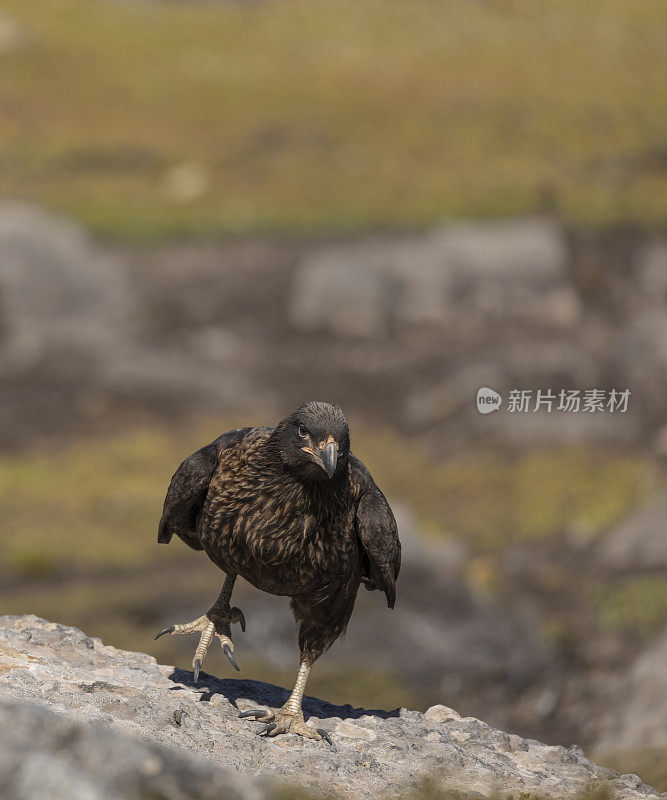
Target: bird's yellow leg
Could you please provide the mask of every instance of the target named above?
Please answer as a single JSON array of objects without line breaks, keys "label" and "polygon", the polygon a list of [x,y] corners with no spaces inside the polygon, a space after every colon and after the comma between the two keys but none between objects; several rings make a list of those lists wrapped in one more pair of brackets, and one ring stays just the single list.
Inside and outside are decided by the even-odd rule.
[{"label": "bird's yellow leg", "polygon": [[295,685],[289,698],[282,708],[272,711],[253,710],[240,713],[240,718],[254,717],[256,721],[269,723],[257,733],[271,737],[286,733],[294,733],[304,737],[319,740],[325,739],[333,747],[333,743],[327,731],[311,727],[305,723],[302,710],[302,700],[306,684],[312,668],[307,662],[301,661]]},{"label": "bird's yellow leg", "polygon": [[191,622],[184,624],[177,624],[166,628],[156,635],[156,639],[165,634],[178,635],[184,635],[196,632],[202,633],[193,658],[194,681],[197,684],[201,666],[213,637],[216,636],[220,641],[223,651],[236,671],[240,670],[233,655],[234,646],[231,636],[230,623],[240,622],[242,631],[245,631],[245,619],[242,611],[236,607],[230,607],[229,603],[231,596],[236,576],[227,575],[224,585],[215,603],[206,614]]}]

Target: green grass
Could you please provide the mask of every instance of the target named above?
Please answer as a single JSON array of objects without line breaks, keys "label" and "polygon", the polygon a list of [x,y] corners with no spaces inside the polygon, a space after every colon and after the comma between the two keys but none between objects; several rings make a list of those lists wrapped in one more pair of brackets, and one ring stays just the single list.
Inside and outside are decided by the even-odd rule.
[{"label": "green grass", "polygon": [[[182,546],[166,547],[156,545],[156,529],[168,480],[182,459],[224,430],[257,420],[227,418],[176,427],[144,427],[107,437],[85,440],[61,450],[6,456],[0,460],[0,516],[4,520],[0,541],[0,613],[32,613],[79,627],[119,647],[144,650],[148,645],[159,659],[187,667],[191,655],[187,647],[166,637],[150,646],[155,627],[165,616],[165,585],[180,607],[206,607],[216,586],[216,569],[206,559]],[[355,452],[364,459],[393,504],[401,500],[417,510],[422,524],[434,536],[456,536],[466,540],[472,557],[466,565],[466,578],[479,589],[494,593],[502,574],[497,560],[506,545],[517,542],[549,542],[571,528],[594,537],[645,497],[650,466],[639,459],[621,455],[573,450],[541,451],[509,459],[481,452],[434,466],[423,452],[398,436],[353,424],[353,430],[365,432],[354,439]],[[624,631],[636,624],[656,626],[666,613],[664,585],[649,579],[626,586],[603,581],[596,590],[587,584],[582,602],[593,609],[603,630],[616,627]],[[368,706],[378,693],[361,676],[350,676],[339,697]],[[393,685],[391,676],[372,678],[387,703],[421,705],[420,699]],[[259,672],[257,676],[289,683],[290,676]],[[330,675],[326,686],[329,697],[339,696]]]},{"label": "green grass", "polygon": [[[79,627],[116,645],[130,649],[145,649],[156,620],[163,620],[164,587],[169,583],[173,595],[192,607],[206,606],[215,587],[215,569],[206,559],[182,546],[156,546],[156,529],[167,484],[179,461],[224,430],[257,420],[222,418],[179,427],[144,427],[107,437],[82,441],[63,450],[6,456],[0,460],[0,514],[2,518],[0,573],[0,613],[33,613]],[[464,577],[478,589],[496,594],[499,581],[504,584],[498,558],[509,543],[551,543],[572,529],[580,536],[595,537],[647,496],[651,466],[637,457],[581,450],[538,451],[510,458],[475,452],[434,466],[422,450],[393,434],[353,424],[353,429],[365,432],[354,439],[354,450],[365,461],[393,504],[402,501],[417,511],[421,524],[430,535],[461,537],[470,549]],[[581,600],[592,611],[598,629],[649,634],[667,614],[665,583],[656,578],[586,582]],[[167,637],[152,645],[161,660],[181,662],[184,650]],[[550,638],[560,641],[568,632],[567,622],[554,618],[548,624]],[[551,590],[568,593],[568,584],[554,564]],[[368,688],[358,683],[347,695],[368,696]],[[390,691],[386,681],[381,692],[398,700],[406,693]]]},{"label": "green grass", "polygon": [[[0,459],[0,515],[4,521],[0,539],[0,613],[32,613],[78,627],[108,643],[133,650],[150,650],[161,662],[189,668],[193,643],[184,639],[151,640],[167,608],[206,608],[217,587],[217,570],[206,559],[182,546],[158,547],[155,542],[157,522],[169,477],[183,458],[223,430],[257,420],[225,418],[167,427],[146,427],[84,441],[62,449],[7,456]],[[472,549],[466,577],[481,587],[499,578],[497,559],[508,543],[557,541],[564,531],[573,530],[580,536],[595,537],[644,499],[656,481],[651,465],[637,456],[575,449],[537,451],[511,457],[475,451],[434,466],[422,450],[394,434],[353,423],[355,452],[366,462],[392,502],[404,501],[414,507],[432,535],[464,537]],[[558,575],[554,565],[554,591],[574,595],[581,609],[589,609],[599,629],[617,635],[648,636],[662,624],[667,614],[667,583],[658,576],[618,577],[574,586]],[[434,700],[417,695],[393,674],[365,670],[329,668],[324,659],[309,684],[309,692],[336,702],[372,707],[424,707]],[[243,660],[244,674],[289,687],[294,669],[280,670],[261,660],[261,654],[246,653]],[[618,764],[661,786],[660,757],[632,754]],[[576,648],[569,618],[547,618],[550,639]],[[221,664],[214,654],[205,666],[215,673]],[[428,790],[424,797],[448,797]]]},{"label": "green grass", "polygon": [[[161,618],[165,584],[186,604],[197,607],[209,604],[216,571],[204,558],[182,546],[166,547],[156,545],[156,529],[167,484],[180,461],[224,430],[257,420],[226,418],[175,427],[143,427],[111,436],[86,440],[57,451],[27,453],[0,458],[0,515],[2,519],[0,577],[8,582],[0,592],[0,613],[33,613],[79,627],[116,645],[130,649],[146,649],[155,620]],[[558,541],[564,532],[575,530],[578,536],[594,538],[644,499],[653,480],[649,463],[628,455],[572,449],[535,451],[510,458],[484,452],[455,457],[440,466],[430,462],[425,452],[396,435],[353,423],[355,451],[367,464],[392,503],[403,502],[414,508],[429,535],[462,538],[471,551],[464,575],[476,588],[494,593],[502,574],[497,558],[508,544]],[[667,615],[666,582],[648,577],[586,583],[581,602],[592,609],[599,629],[649,634]],[[154,644],[155,655],[169,662],[182,654],[167,637]],[[554,591],[564,591],[567,584],[554,565]],[[346,695],[368,696],[369,687],[361,682]],[[403,697],[383,683],[382,696]],[[553,621],[552,638],[562,638],[558,620]]]},{"label": "green grass", "polygon": [[660,227],[667,219],[664,141],[667,133],[663,77],[667,64],[662,32],[667,21],[667,5],[649,0],[490,0],[486,2],[423,0],[286,0],[258,3],[120,3],[115,0],[5,0],[2,11],[17,23],[19,36],[1,52],[0,197],[25,197],[73,213],[103,234],[139,239],[264,231],[299,232],[348,231],[384,226],[429,226],[453,217],[490,217],[550,209],[579,222],[601,225],[633,220]]},{"label": "green grass", "polygon": [[[55,575],[62,569],[134,567],[176,557],[172,549],[155,547],[155,533],[167,484],[180,461],[221,432],[247,420],[226,418],[179,429],[142,428],[113,437],[85,441],[54,453],[31,453],[4,457],[0,462],[0,513],[4,521],[2,536],[3,559],[0,567],[23,577]],[[645,496],[650,466],[635,457],[580,450],[537,451],[510,459],[491,454],[475,454],[433,466],[422,451],[393,434],[377,431],[355,437],[354,450],[368,465],[380,486],[393,500],[404,500],[417,508],[424,526],[435,534],[461,536],[479,553],[493,552],[511,542],[543,539],[571,530],[592,537],[636,505]]]},{"label": "green grass", "polygon": [[588,587],[588,598],[597,612],[600,625],[603,629],[617,633],[621,632],[641,637],[647,637],[655,633],[663,626],[667,616],[667,579],[663,574],[649,576],[627,577],[603,581],[596,585]]},{"label": "green grass", "polygon": [[581,539],[593,539],[645,498],[653,481],[649,464],[636,456],[605,451],[576,448],[538,449],[513,456],[483,451],[458,455],[439,465],[432,464],[420,449],[406,444],[399,437],[384,433],[353,442],[355,449],[370,467],[378,483],[392,496],[408,499],[415,508],[425,529],[437,535],[461,536],[478,554],[492,553],[512,543],[546,540],[564,533],[574,534]]},{"label": "green grass", "polygon": [[74,569],[137,567],[174,556],[170,548],[156,547],[156,533],[164,496],[172,474],[185,457],[224,431],[240,424],[238,419],[227,417],[181,428],[144,427],[117,435],[86,440],[53,452],[13,454],[0,459],[0,509],[5,516],[2,533],[3,557],[0,565],[26,577],[57,573],[61,568]]}]

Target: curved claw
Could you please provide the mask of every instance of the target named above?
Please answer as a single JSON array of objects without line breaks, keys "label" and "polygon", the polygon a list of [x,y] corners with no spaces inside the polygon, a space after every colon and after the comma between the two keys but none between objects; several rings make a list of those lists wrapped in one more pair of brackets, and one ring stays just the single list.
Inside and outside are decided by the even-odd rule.
[{"label": "curved claw", "polygon": [[164,629],[157,634],[154,638],[154,641],[158,639],[162,636],[168,633],[172,633],[175,629],[175,628],[174,624]]},{"label": "curved claw", "polygon": [[264,735],[262,734],[270,735],[271,732],[277,728],[277,723],[274,722],[267,725],[263,728],[257,732],[257,735]]},{"label": "curved claw", "polygon": [[237,607],[232,607],[231,610],[233,616],[236,616],[237,620],[233,620],[239,622],[243,633],[246,629],[246,624],[244,615],[242,611]]},{"label": "curved claw", "polygon": [[335,749],[335,746],[329,734],[326,730],[322,729],[316,729],[322,738],[324,740],[332,747]]},{"label": "curved claw", "polygon": [[258,718],[264,716],[266,716],[267,712],[263,710],[259,709],[253,709],[255,710],[250,710],[239,713],[239,718],[248,718],[253,717]]},{"label": "curved claw", "polygon": [[193,666],[194,668],[194,672],[193,676],[195,686],[198,682],[201,666],[201,661],[199,658],[195,658]]},{"label": "curved claw", "polygon": [[235,659],[232,651],[226,643],[223,647],[223,651],[226,656],[232,665],[236,669],[234,670],[241,671]]}]

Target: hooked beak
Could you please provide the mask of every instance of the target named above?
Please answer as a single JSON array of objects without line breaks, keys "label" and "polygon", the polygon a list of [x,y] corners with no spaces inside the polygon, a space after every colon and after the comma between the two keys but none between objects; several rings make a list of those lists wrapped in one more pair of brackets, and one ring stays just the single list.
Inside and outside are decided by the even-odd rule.
[{"label": "hooked beak", "polygon": [[310,455],[315,463],[325,471],[331,480],[336,470],[338,455],[338,445],[331,434],[326,441],[321,442],[317,448],[313,449],[310,447],[303,447],[302,450]]},{"label": "hooked beak", "polygon": [[332,442],[330,442],[320,451],[319,458],[320,464],[327,474],[330,479],[332,478],[335,472],[338,458],[338,453],[336,445]]}]

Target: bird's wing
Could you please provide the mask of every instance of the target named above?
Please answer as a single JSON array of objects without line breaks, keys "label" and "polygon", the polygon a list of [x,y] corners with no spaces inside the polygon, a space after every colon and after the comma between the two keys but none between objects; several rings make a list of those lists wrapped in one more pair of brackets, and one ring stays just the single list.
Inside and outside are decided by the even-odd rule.
[{"label": "bird's wing", "polygon": [[399,573],[401,560],[401,548],[395,519],[387,500],[377,486],[365,465],[350,453],[350,475],[353,492],[357,498],[356,526],[364,557],[364,571],[362,580],[368,590],[378,589],[385,593],[389,607],[393,609],[395,602],[395,583]]},{"label": "bird's wing", "polygon": [[196,521],[207,494],[212,476],[219,462],[221,452],[239,442],[250,429],[246,428],[225,433],[213,442],[197,451],[182,462],[173,476],[168,488],[158,529],[158,543],[168,543],[175,533],[194,549],[202,550],[196,531]]}]

